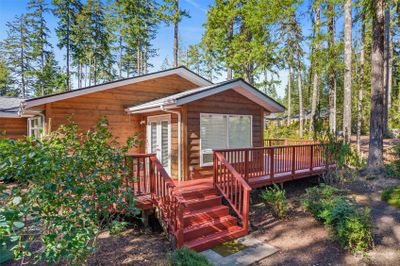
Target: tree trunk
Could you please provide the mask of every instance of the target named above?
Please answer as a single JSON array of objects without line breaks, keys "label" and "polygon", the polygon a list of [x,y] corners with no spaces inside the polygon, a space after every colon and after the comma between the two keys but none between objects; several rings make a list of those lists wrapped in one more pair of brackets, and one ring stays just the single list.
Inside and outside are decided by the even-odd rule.
[{"label": "tree trunk", "polygon": [[346,0],[344,8],[345,17],[344,34],[344,58],[345,64],[344,79],[344,99],[343,106],[344,104],[343,117],[343,128],[344,140],[348,143],[350,143],[351,137],[351,126],[352,114],[351,109],[352,91],[352,72],[352,29],[351,0]]},{"label": "tree trunk", "polygon": [[299,60],[297,69],[298,75],[298,84],[299,102],[299,133],[301,139],[303,136],[303,98],[302,85],[301,68],[301,64]]},{"label": "tree trunk", "polygon": [[363,14],[362,19],[361,41],[360,62],[360,85],[358,99],[357,114],[357,141],[356,139],[357,145],[357,151],[360,155],[360,151],[361,153],[360,146],[361,130],[362,124],[362,110],[363,105],[362,104],[364,89],[364,85],[365,81],[364,78],[364,61],[365,54],[364,56],[365,50],[365,18]]},{"label": "tree trunk", "polygon": [[386,8],[384,15],[385,19],[384,36],[384,85],[385,92],[384,103],[384,135],[388,135],[389,133],[389,128],[388,124],[390,105],[391,86],[390,59],[390,23],[391,25],[390,18],[390,8]]},{"label": "tree trunk", "polygon": [[330,133],[336,133],[336,76],[335,67],[332,61],[335,60],[335,55],[333,45],[334,47],[334,24],[333,5],[329,3],[328,8],[328,58],[331,62],[328,65],[328,76],[329,98],[329,127]]},{"label": "tree trunk", "polygon": [[71,90],[70,81],[70,18],[71,14],[70,13],[71,11],[69,7],[68,8],[68,13],[66,35],[66,90],[69,91]]},{"label": "tree trunk", "polygon": [[174,14],[175,18],[174,25],[174,46],[173,50],[174,56],[174,67],[178,67],[178,60],[179,42],[179,38],[178,34],[179,26],[179,0],[175,0],[175,4],[174,9],[175,7]]},{"label": "tree trunk", "polygon": [[384,66],[384,18],[385,0],[373,0],[374,13],[373,16],[373,27],[372,50],[372,62],[371,95],[370,126],[370,128],[368,166],[370,170],[380,169],[383,165],[383,122],[384,108],[383,104],[384,98],[384,78],[383,74]]},{"label": "tree trunk", "polygon": [[[315,120],[315,116],[317,103],[317,98],[319,82],[319,76],[318,61],[319,60],[314,57],[314,70],[313,85],[312,98],[312,102],[310,118],[310,122],[309,129],[310,133],[314,131]],[[316,7],[315,14],[315,24],[314,28],[316,40],[314,50],[317,54],[320,48],[319,42],[320,28],[320,4],[318,3]]]},{"label": "tree trunk", "polygon": [[290,125],[291,121],[291,93],[292,79],[292,75],[293,71],[292,66],[289,67],[288,82],[288,90],[287,94],[288,100],[287,119],[287,125]]}]

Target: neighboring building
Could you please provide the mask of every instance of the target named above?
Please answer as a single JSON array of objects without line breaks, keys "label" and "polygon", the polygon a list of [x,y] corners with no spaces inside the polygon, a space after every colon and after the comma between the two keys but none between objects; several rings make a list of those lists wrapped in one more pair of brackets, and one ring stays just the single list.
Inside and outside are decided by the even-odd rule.
[{"label": "neighboring building", "polygon": [[61,125],[67,123],[70,116],[83,131],[93,128],[101,117],[107,117],[110,131],[122,143],[135,133],[139,133],[139,137],[144,144],[135,148],[131,153],[155,153],[169,174],[175,179],[184,180],[211,176],[213,149],[263,146],[264,115],[284,111],[284,107],[243,80],[235,79],[215,84],[183,67],[176,68],[111,82],[57,94],[30,99],[0,97],[0,132],[5,131],[5,137],[20,138],[24,136],[38,136],[44,132],[55,130]]}]

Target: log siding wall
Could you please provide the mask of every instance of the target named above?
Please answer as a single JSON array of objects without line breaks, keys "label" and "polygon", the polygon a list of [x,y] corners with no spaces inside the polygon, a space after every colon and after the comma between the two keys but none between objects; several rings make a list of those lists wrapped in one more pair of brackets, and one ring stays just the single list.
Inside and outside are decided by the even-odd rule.
[{"label": "log siding wall", "polygon": [[27,119],[25,118],[0,118],[0,136],[4,136],[8,138],[14,139],[18,139],[22,138],[27,135]]},{"label": "log siding wall", "polygon": [[184,121],[187,132],[185,133],[187,145],[184,155],[187,157],[183,160],[187,162],[184,167],[184,176],[188,179],[195,179],[204,177],[208,177],[212,175],[212,167],[200,167],[200,113],[207,113],[235,114],[244,115],[252,115],[252,125],[253,147],[258,147],[263,145],[263,125],[264,109],[240,94],[232,90],[230,90],[190,103],[185,106],[186,112],[183,116],[185,117]]}]

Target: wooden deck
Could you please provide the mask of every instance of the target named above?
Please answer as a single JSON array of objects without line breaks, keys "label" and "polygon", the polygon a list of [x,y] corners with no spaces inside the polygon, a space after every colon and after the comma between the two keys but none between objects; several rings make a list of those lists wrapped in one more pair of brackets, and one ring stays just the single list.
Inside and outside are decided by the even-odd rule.
[{"label": "wooden deck", "polygon": [[269,185],[312,176],[319,175],[336,165],[331,160],[330,162],[326,143],[308,143],[304,144],[220,150],[214,151],[213,177],[180,182],[172,179],[167,173],[154,154],[146,155],[133,155],[127,159],[127,165],[131,172],[132,177],[128,183],[137,197],[137,206],[142,210],[157,208],[160,219],[167,231],[174,239],[178,247],[185,246],[200,251],[211,247],[215,245],[247,234],[249,222],[250,194],[252,189]]}]

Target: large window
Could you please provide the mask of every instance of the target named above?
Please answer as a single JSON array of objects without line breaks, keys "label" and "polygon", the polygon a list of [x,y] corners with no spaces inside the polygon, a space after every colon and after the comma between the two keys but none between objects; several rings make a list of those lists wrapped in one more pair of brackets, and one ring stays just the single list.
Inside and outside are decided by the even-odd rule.
[{"label": "large window", "polygon": [[200,162],[202,166],[212,165],[213,156],[212,151],[214,149],[239,148],[252,147],[252,116],[248,115],[238,115],[216,114],[212,114],[202,113],[200,116],[200,144],[201,148],[200,157],[201,155]]},{"label": "large window", "polygon": [[34,116],[36,117],[29,118],[28,121],[28,136],[37,138],[43,135],[44,125],[44,117],[42,116]]}]

